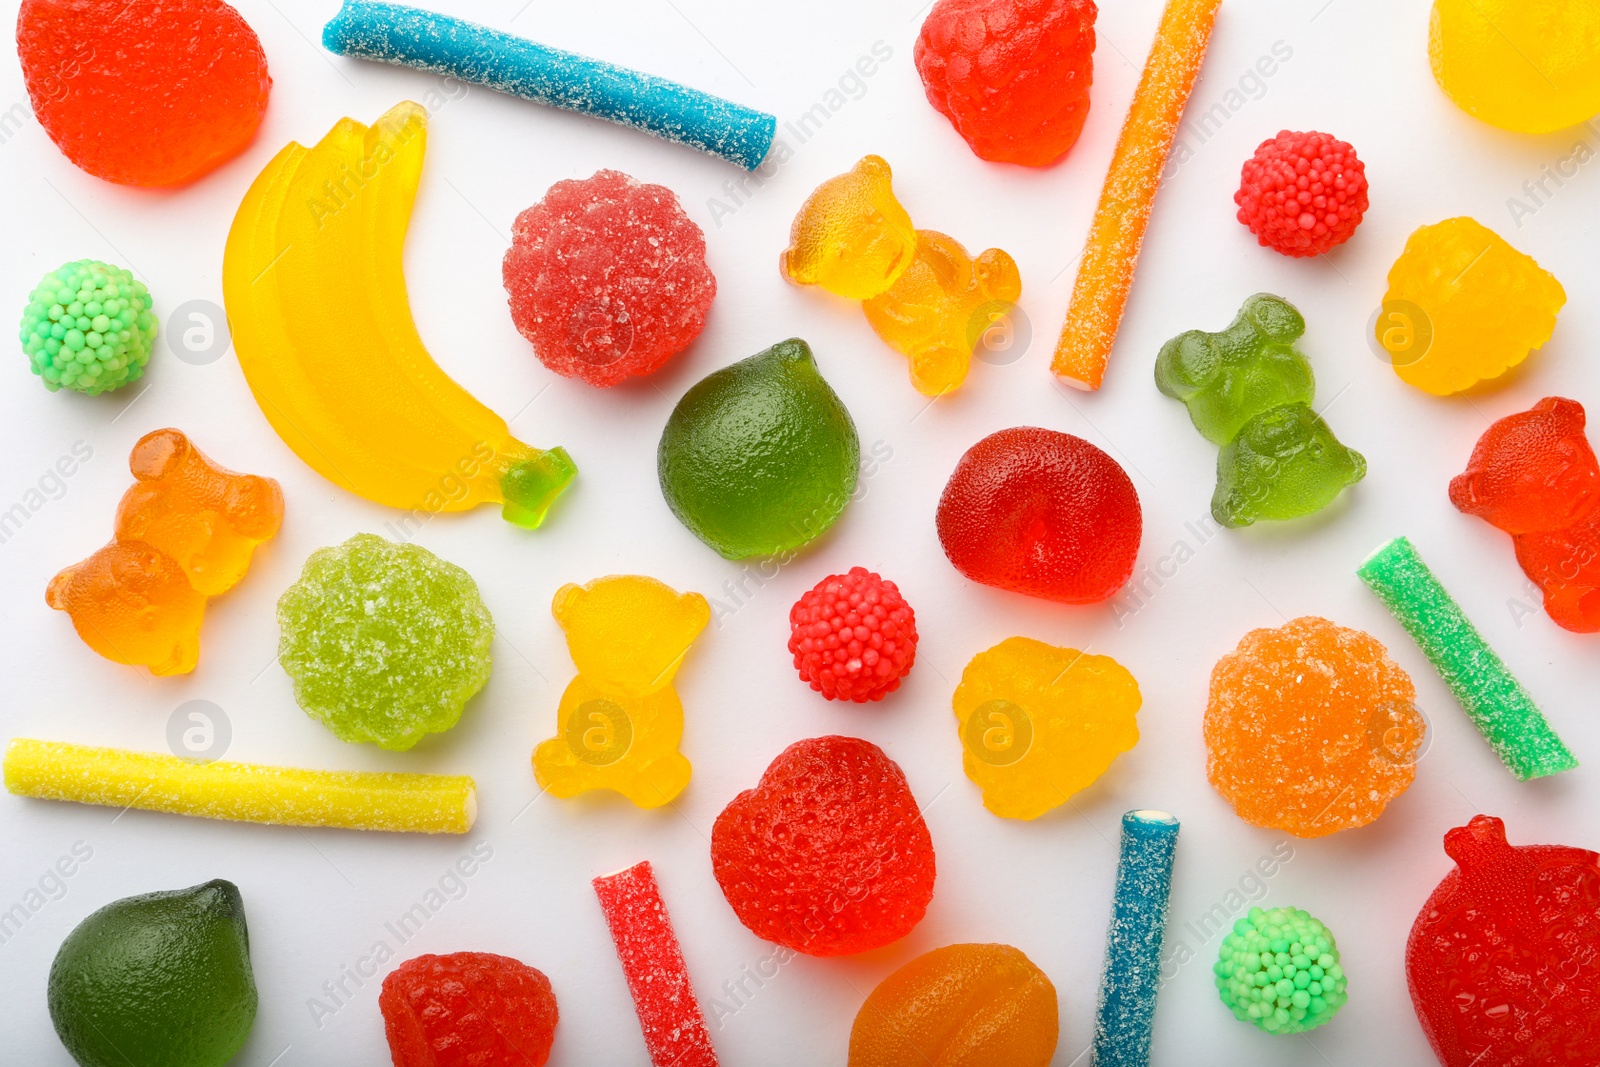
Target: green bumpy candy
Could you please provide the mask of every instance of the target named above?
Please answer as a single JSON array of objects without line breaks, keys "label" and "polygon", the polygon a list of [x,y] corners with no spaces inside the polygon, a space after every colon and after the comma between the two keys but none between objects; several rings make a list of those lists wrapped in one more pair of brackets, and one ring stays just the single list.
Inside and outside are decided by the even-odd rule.
[{"label": "green bumpy candy", "polygon": [[1347,1001],[1347,982],[1333,935],[1322,923],[1303,911],[1291,908],[1255,909],[1236,922],[1231,932],[1224,938],[1214,972],[1220,998],[1236,1017],[1272,1034],[1300,1034],[1328,1023]]},{"label": "green bumpy candy", "polygon": [[1314,513],[1333,501],[1343,489],[1361,480],[1367,471],[1363,456],[1341,444],[1324,421],[1311,408],[1316,383],[1309,362],[1294,344],[1305,332],[1305,321],[1297,309],[1281,298],[1263,292],[1247,299],[1233,323],[1221,332],[1190,331],[1164,344],[1156,362],[1155,379],[1161,393],[1185,403],[1195,426],[1206,439],[1221,447],[1211,510],[1216,521],[1230,527],[1248,526],[1261,519],[1284,520]]},{"label": "green bumpy candy", "polygon": [[127,270],[101,262],[87,259],[69,263],[46,275],[31,293],[21,321],[20,339],[33,371],[51,392],[64,388],[91,395],[112,391],[142,377],[158,330],[148,289]]},{"label": "green bumpy candy", "polygon": [[820,535],[837,520],[854,492],[859,474],[860,450],[854,422],[838,396],[821,376],[809,347],[802,339],[790,339],[705,377],[685,394],[671,414],[658,447],[658,472],[663,495],[676,516],[692,532],[726,559],[740,559],[795,550]]},{"label": "green bumpy candy", "polygon": [[279,598],[280,662],[293,681],[297,703],[345,742],[374,742],[386,750],[408,750],[426,735],[455,727],[468,700],[484,686],[490,674],[494,623],[468,573],[417,545],[393,543],[372,534],[358,534],[339,546],[321,549],[308,557],[301,578]]}]

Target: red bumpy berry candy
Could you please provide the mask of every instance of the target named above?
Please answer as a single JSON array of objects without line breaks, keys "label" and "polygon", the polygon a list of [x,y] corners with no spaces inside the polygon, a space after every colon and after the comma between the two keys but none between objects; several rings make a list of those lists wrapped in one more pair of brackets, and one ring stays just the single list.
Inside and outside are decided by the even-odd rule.
[{"label": "red bumpy berry candy", "polygon": [[672,190],[604,169],[587,179],[562,181],[551,187],[544,199],[521,213],[513,225],[513,243],[503,259],[503,278],[515,324],[542,363],[555,373],[605,388],[654,371],[696,339],[716,292],[716,281],[707,265],[704,233],[686,214]]},{"label": "red bumpy berry candy", "polygon": [[1441,882],[1417,918],[1407,946],[1406,965],[1412,1000],[1425,1032],[1443,1067],[1592,1067],[1600,1062],[1600,856],[1589,850],[1563,846],[1510,846],[1501,819],[1482,815],[1445,835],[1445,849],[1459,866]]},{"label": "red bumpy berry candy", "polygon": [[1259,243],[1291,257],[1317,256],[1347,241],[1359,225],[1368,206],[1368,184],[1363,166],[1352,146],[1325,133],[1284,131],[1262,143],[1243,167],[1240,190],[1235,194],[1239,220],[1258,237]]},{"label": "red bumpy berry candy", "polygon": [[949,119],[977,156],[986,160],[1044,167],[1060,158],[1077,141],[1089,109],[1097,9],[1093,0],[939,0],[928,14],[915,48],[915,62],[931,104]]},{"label": "red bumpy berry candy", "polygon": [[78,168],[106,180],[135,186],[169,186],[195,179],[243,150],[253,138],[267,104],[271,81],[259,39],[237,11],[221,0],[23,0],[18,14],[17,46],[34,112],[56,145]]},{"label": "red bumpy berry candy", "polygon": [[791,634],[788,645],[801,679],[829,700],[847,700],[859,703],[875,701],[896,690],[914,663],[918,638],[913,611],[894,583],[861,567],[853,567],[848,574],[828,576],[799,599],[790,612]]},{"label": "red bumpy berry candy", "polygon": [[1109,455],[1080,437],[1040,428],[1018,427],[997,432],[977,443],[962,457],[943,492],[937,512],[937,530],[946,555],[962,575],[979,582],[1036,597],[1070,603],[1094,603],[1113,596],[1130,577],[1142,535],[1142,515],[1136,491],[1126,473]]},{"label": "red bumpy berry candy", "polygon": [[900,767],[871,742],[848,737],[830,736],[796,742],[775,759],[754,789],[743,791],[717,817],[711,838],[715,877],[740,921],[761,938],[813,956],[841,956],[875,949],[904,937],[922,918],[934,892],[935,856],[929,833]]},{"label": "red bumpy berry candy", "polygon": [[442,956],[427,954],[406,961],[384,979],[379,1001],[394,1067],[542,1067],[548,1060],[559,1013],[550,983],[543,973],[512,958],[481,952],[461,952]]}]

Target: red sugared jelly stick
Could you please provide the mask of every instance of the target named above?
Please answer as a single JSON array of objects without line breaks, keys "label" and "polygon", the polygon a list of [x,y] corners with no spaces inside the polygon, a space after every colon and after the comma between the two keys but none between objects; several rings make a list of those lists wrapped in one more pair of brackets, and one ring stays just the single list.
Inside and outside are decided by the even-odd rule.
[{"label": "red sugared jelly stick", "polygon": [[687,969],[648,860],[617,873],[592,879],[636,1008],[653,1067],[717,1067],[717,1060],[700,1007],[691,986]]}]

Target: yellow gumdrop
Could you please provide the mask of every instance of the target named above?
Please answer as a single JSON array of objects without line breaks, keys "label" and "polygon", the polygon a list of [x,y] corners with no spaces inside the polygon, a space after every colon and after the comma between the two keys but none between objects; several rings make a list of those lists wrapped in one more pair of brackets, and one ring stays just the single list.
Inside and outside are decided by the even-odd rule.
[{"label": "yellow gumdrop", "polygon": [[1401,379],[1434,395],[1449,395],[1503,374],[1549,340],[1567,296],[1558,280],[1491,230],[1469,217],[1457,217],[1415,230],[1389,274],[1389,287],[1375,326],[1376,339]]},{"label": "yellow gumdrop", "polygon": [[797,285],[816,285],[843,297],[863,300],[884,292],[909,268],[918,242],[910,217],[894,196],[889,163],[874,154],[862,158],[851,171],[823,182],[803,204],[791,227],[790,247],[781,254],[780,270]]},{"label": "yellow gumdrop", "polygon": [[1571,127],[1600,112],[1600,0],[1435,0],[1430,27],[1429,54],[1434,76],[1443,90],[1461,109],[1485,122],[1514,132],[1543,133]]},{"label": "yellow gumdrop", "polygon": [[975,656],[968,664],[953,697],[966,775],[981,789],[984,806],[1000,817],[1031,820],[1055,808],[1099,778],[1120,753],[1130,750],[1140,739],[1135,718],[1142,701],[1136,679],[1114,659],[1050,645],[1033,639],[1013,637]]}]

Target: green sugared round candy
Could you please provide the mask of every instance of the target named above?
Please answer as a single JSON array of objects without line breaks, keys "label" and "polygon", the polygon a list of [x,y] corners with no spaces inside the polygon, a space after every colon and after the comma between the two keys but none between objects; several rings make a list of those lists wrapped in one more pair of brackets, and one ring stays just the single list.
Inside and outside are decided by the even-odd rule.
[{"label": "green sugared round candy", "polygon": [[64,388],[91,395],[115,390],[143,376],[158,329],[148,289],[126,269],[88,259],[69,263],[46,275],[31,293],[21,321],[20,340],[34,372],[51,392]]},{"label": "green sugared round candy", "polygon": [[468,573],[417,545],[394,543],[372,534],[358,534],[339,546],[321,549],[309,556],[301,576],[279,599],[280,662],[293,681],[297,703],[345,742],[372,742],[391,750],[408,750],[426,735],[455,727],[468,700],[484,686],[490,674],[494,623]]},{"label": "green sugared round candy", "polygon": [[1330,1021],[1347,1000],[1347,982],[1332,932],[1305,911],[1291,908],[1251,909],[1224,939],[1214,971],[1219,997],[1236,1017],[1272,1034],[1299,1034],[1316,1028]]}]

